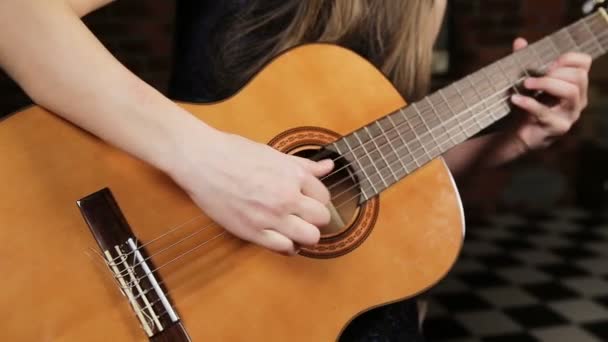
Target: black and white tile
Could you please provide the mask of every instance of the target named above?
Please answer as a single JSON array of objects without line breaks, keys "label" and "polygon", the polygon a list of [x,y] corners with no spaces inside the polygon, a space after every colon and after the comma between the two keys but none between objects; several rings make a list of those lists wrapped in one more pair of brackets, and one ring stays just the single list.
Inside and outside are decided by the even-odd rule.
[{"label": "black and white tile", "polygon": [[499,342],[506,341],[595,342],[608,341],[608,214],[594,213],[576,208],[561,208],[550,213],[529,215],[502,214],[470,224],[467,228],[467,237],[460,259],[448,276],[429,293],[429,311],[424,327],[429,342]]}]

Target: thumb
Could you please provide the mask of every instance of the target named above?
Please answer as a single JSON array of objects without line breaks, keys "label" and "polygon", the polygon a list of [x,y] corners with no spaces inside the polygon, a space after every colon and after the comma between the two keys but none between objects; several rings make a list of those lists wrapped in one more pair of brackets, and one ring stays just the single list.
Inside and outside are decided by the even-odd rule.
[{"label": "thumb", "polygon": [[516,51],[517,51],[524,48],[528,46],[528,41],[523,38],[519,37],[515,39],[513,43],[513,50]]},{"label": "thumb", "polygon": [[316,162],[308,159],[297,157],[297,160],[309,171],[316,177],[321,177],[326,175],[334,168],[334,164],[331,159],[327,159]]}]

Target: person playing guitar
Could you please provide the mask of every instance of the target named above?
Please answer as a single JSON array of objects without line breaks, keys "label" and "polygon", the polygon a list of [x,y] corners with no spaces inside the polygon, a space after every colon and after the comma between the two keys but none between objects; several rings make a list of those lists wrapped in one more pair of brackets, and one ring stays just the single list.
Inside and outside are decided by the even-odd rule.
[{"label": "person playing guitar", "polygon": [[[315,245],[320,239],[319,227],[329,222],[330,214],[325,205],[331,196],[319,179],[335,167],[329,159],[316,162],[278,152],[270,147],[206,125],[137,77],[115,59],[86,27],[80,18],[112,1],[105,0],[5,0],[0,3],[0,66],[9,73],[36,103],[115,146],[163,171],[181,187],[203,211],[237,237],[283,254],[296,255],[299,246]],[[447,0],[311,0],[179,1],[177,9],[180,15],[175,66],[170,93],[174,99],[211,101],[230,95],[280,52],[303,43],[326,42],[342,45],[362,55],[385,73],[404,97],[413,102],[425,95],[429,87],[432,47],[439,31]],[[526,78],[524,88],[549,94],[557,100],[545,105],[532,97],[514,94],[511,102],[527,114],[522,118],[513,119],[504,129],[468,140],[447,152],[443,157],[456,178],[463,178],[481,168],[495,167],[515,159],[529,151],[544,148],[572,127],[587,104],[588,75],[592,58],[584,53],[568,53],[558,57],[542,76]],[[351,323],[342,338],[362,341],[419,340],[415,305],[409,300],[374,311]],[[518,38],[512,43],[515,51],[527,46],[526,40]],[[233,114],[246,117],[247,111]]]}]

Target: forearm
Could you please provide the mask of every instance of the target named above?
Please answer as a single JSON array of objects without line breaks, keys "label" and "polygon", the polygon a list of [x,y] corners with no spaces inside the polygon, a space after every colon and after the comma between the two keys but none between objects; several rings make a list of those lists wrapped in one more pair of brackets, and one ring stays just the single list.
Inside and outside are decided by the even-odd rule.
[{"label": "forearm", "polygon": [[524,154],[526,150],[524,145],[513,139],[502,132],[497,132],[474,138],[469,140],[456,146],[444,155],[444,159],[456,179],[463,179],[469,174],[481,169],[497,167],[503,164],[513,160]]},{"label": "forearm", "polygon": [[34,0],[7,0],[0,3],[0,21],[4,24],[0,34],[0,65],[19,83],[35,102],[118,147],[165,171],[169,169],[177,144],[176,140],[186,130],[197,130],[198,135],[213,131],[139,79],[117,61],[82,23],[78,16],[91,9],[86,6],[75,7],[66,1]]}]

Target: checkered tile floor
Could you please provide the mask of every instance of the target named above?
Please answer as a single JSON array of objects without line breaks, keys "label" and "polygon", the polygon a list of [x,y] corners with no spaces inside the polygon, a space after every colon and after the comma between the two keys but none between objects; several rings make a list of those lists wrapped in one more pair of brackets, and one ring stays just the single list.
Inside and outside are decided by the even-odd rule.
[{"label": "checkered tile floor", "polygon": [[526,216],[510,215],[500,215],[490,219],[468,224],[466,242],[460,259],[449,275],[429,293],[429,312],[424,329],[429,342],[499,342],[506,341],[591,342],[608,341],[608,214],[598,214],[576,209],[562,209],[543,215]]}]

